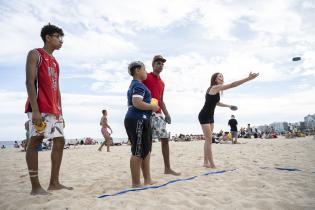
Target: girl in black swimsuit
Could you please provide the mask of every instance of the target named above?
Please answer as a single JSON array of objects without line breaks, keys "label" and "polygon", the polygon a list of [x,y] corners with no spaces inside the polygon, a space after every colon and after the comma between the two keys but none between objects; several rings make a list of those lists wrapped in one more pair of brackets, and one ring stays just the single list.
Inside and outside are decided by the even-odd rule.
[{"label": "girl in black swimsuit", "polygon": [[198,116],[199,121],[201,125],[205,139],[204,150],[204,167],[211,168],[215,168],[215,164],[214,164],[211,146],[212,140],[212,136],[214,124],[214,118],[213,118],[216,105],[223,107],[228,107],[233,110],[237,110],[237,106],[228,105],[220,102],[220,92],[232,88],[236,87],[244,83],[256,78],[260,73],[250,73],[249,76],[241,80],[236,81],[229,84],[223,85],[224,81],[223,74],[219,73],[212,74],[210,87],[207,90],[205,98],[205,103]]}]

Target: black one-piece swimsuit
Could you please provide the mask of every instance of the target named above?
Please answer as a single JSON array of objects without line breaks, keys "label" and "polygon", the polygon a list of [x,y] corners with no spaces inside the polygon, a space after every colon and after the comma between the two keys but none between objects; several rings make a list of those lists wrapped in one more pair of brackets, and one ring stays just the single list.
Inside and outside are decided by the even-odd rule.
[{"label": "black one-piece swimsuit", "polygon": [[200,124],[209,124],[214,123],[214,112],[216,105],[220,100],[220,94],[218,93],[214,95],[210,95],[208,92],[205,97],[205,103],[198,116],[198,117]]}]

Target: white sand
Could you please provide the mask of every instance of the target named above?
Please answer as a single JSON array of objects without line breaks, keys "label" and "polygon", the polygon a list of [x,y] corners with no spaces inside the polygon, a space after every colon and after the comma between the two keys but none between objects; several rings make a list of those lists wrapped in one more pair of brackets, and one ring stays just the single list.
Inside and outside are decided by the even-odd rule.
[{"label": "white sand", "polygon": [[[65,150],[60,175],[63,184],[74,187],[73,191],[62,190],[54,191],[52,195],[46,196],[34,196],[28,195],[31,189],[25,159],[25,153],[20,152],[16,149],[10,149],[0,150],[0,175],[1,179],[0,186],[0,209],[117,209],[237,209],[315,209],[315,140],[311,137],[294,139],[251,140],[241,139],[247,144],[232,145],[228,144],[222,145],[213,144],[214,157],[218,170],[229,169],[236,169],[235,171],[205,176],[200,175],[211,170],[201,167],[203,162],[203,141],[177,143],[171,141],[171,162],[174,169],[182,172],[181,178],[187,178],[193,176],[199,176],[193,180],[175,183],[161,188],[129,193],[117,196],[98,199],[97,196],[106,193],[111,194],[130,187],[130,172],[129,168],[130,146],[117,146],[111,148],[112,152],[96,152],[98,145],[92,146],[81,146],[75,149]],[[159,185],[179,177],[163,174],[163,162],[160,143],[154,143],[151,161],[151,172],[153,178]],[[43,187],[47,188],[50,176],[50,151],[39,152],[40,181]],[[301,172],[290,172],[277,170],[273,167],[292,167],[301,169]],[[259,167],[271,167],[266,170]]]}]

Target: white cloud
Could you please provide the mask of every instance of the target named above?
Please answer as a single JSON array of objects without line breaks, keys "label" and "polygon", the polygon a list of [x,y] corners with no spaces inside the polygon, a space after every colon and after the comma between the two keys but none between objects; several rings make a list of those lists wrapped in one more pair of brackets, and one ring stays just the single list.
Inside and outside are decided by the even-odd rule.
[{"label": "white cloud", "polygon": [[25,103],[27,98],[26,89],[25,92],[16,92],[5,90],[1,90],[0,88],[0,102],[1,100],[0,107],[0,114],[12,114],[23,113],[24,111]]},{"label": "white cloud", "polygon": [[[94,0],[68,1],[54,0],[43,3],[39,0],[31,1],[12,1],[2,2],[0,9],[1,15],[0,19],[1,35],[0,66],[24,65],[27,51],[43,45],[39,35],[41,27],[49,22],[61,26],[66,34],[63,48],[55,54],[62,67],[62,71],[67,81],[63,84],[66,88],[74,90],[79,94],[63,93],[63,99],[65,114],[69,124],[67,128],[69,136],[99,136],[98,123],[101,109],[108,108],[116,136],[125,136],[122,122],[126,109],[126,92],[131,79],[127,72],[127,65],[132,59],[143,60],[150,72],[152,56],[156,53],[161,53],[168,58],[162,76],[166,84],[165,99],[175,122],[169,128],[174,132],[184,132],[191,128],[191,132],[200,133],[197,117],[198,113],[204,102],[204,93],[209,84],[211,75],[215,72],[223,72],[226,83],[246,77],[250,71],[260,72],[260,76],[240,93],[237,89],[226,92],[221,100],[236,103],[240,108],[237,114],[241,122],[266,123],[278,120],[296,120],[313,111],[314,85],[309,82],[315,77],[315,23],[314,1],[306,0],[296,1],[292,0],[254,1],[161,0],[147,1],[143,0],[129,1],[98,1]],[[5,102],[0,104],[0,113],[2,120],[9,115],[15,116],[8,126],[3,120],[1,131],[8,137],[21,124],[26,96],[24,85],[16,85],[14,90],[1,86],[0,99]],[[256,93],[255,85],[272,84],[276,87],[278,83],[288,86],[288,91],[275,96],[276,89],[270,97],[267,92]],[[225,126],[231,112],[225,109],[218,109],[216,115],[218,129]],[[301,56],[302,60],[297,62],[290,61],[295,56]],[[81,94],[81,86],[87,87],[85,94]],[[6,78],[7,72],[1,71],[1,77]],[[79,83],[73,86],[73,80]],[[292,83],[297,83],[295,88]],[[18,72],[19,70],[9,69]]]},{"label": "white cloud", "polygon": [[198,8],[198,1],[186,0],[176,0],[172,1],[162,0],[147,1],[141,0],[136,0],[132,2],[126,0],[124,1],[109,1],[105,2],[93,1],[83,1],[78,5],[79,10],[83,12],[85,17],[101,16],[106,17],[110,21],[116,24],[120,24],[128,26],[139,30],[143,28],[161,28],[166,27],[172,23],[183,18],[184,18]]},{"label": "white cloud", "polygon": [[137,47],[132,43],[128,41],[116,34],[101,33],[93,31],[88,31],[80,35],[82,36],[77,36],[74,34],[69,34],[65,39],[65,43],[59,55],[65,58],[62,59],[66,62],[69,62],[69,60],[75,62],[96,62],[103,57],[109,57],[120,54],[129,53],[136,51]]},{"label": "white cloud", "polygon": [[199,10],[200,16],[199,22],[207,29],[207,34],[204,35],[204,38],[213,39],[219,39],[229,41],[236,41],[238,38],[231,36],[230,32],[232,27],[234,26],[236,20],[241,17],[245,12],[247,10],[239,6],[235,6],[221,1],[204,1],[200,6]]}]

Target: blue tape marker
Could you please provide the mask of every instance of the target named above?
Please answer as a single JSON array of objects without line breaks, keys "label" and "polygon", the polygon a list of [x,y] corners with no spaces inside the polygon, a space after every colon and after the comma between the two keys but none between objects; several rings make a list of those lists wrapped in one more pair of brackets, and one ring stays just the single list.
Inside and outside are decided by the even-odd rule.
[{"label": "blue tape marker", "polygon": [[284,168],[280,167],[276,167],[274,168],[278,170],[291,171],[302,171],[302,170],[294,168]]},{"label": "blue tape marker", "polygon": [[106,197],[119,195],[124,194],[129,192],[133,192],[145,190],[150,189],[155,189],[166,186],[167,185],[178,182],[183,181],[187,181],[195,179],[198,176],[194,176],[192,177],[191,177],[183,179],[178,179],[172,180],[166,183],[160,185],[146,186],[145,187],[129,189],[125,190],[112,194],[105,194],[98,196],[98,198],[102,198]]},{"label": "blue tape marker", "polygon": [[213,171],[202,174],[202,176],[206,176],[212,174],[219,174],[227,172],[236,170],[237,169],[233,169],[229,170],[225,170],[217,171]]},{"label": "blue tape marker", "polygon": [[[303,171],[301,170],[296,168],[292,168],[280,167],[274,167],[274,169],[285,171]],[[259,167],[262,169],[269,169],[272,167]]]},{"label": "blue tape marker", "polygon": [[[146,186],[138,188],[127,189],[113,194],[104,194],[97,197],[97,198],[101,198],[115,196],[124,194],[129,192],[133,192],[145,190],[150,189],[155,189],[163,187],[167,185],[172,184],[178,182],[189,181],[194,179],[198,177],[197,176],[193,176],[188,178],[183,178],[167,181],[169,182],[160,185]],[[218,171],[214,171],[202,174],[204,176],[206,176],[212,174],[218,174],[236,170],[237,169],[233,169],[231,170],[226,170]]]}]

